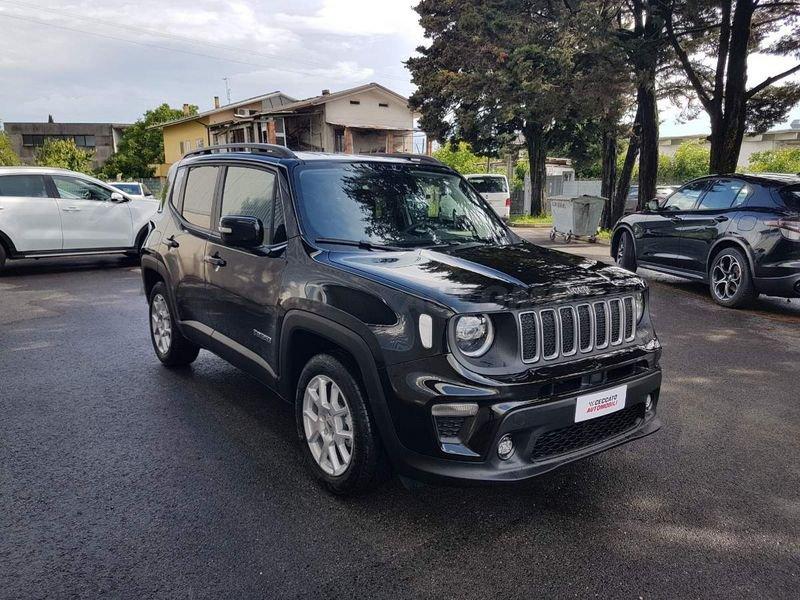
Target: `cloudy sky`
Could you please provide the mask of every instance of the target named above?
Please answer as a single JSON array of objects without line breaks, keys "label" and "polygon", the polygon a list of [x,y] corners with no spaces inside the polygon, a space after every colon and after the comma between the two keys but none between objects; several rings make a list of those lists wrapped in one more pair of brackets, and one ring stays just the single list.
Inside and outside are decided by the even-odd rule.
[{"label": "cloudy sky", "polygon": [[[412,7],[416,0],[145,0],[0,0],[0,121],[44,121],[50,113],[58,121],[132,122],[148,108],[167,102],[178,108],[185,102],[196,104],[203,110],[210,108],[215,94],[225,102],[227,76],[233,101],[275,90],[300,98],[318,94],[322,88],[337,90],[375,80],[407,96],[413,89],[403,63],[424,40]],[[708,129],[703,118],[689,123],[676,123],[677,110],[664,106],[662,134],[697,133]],[[778,71],[783,63],[759,64],[759,70]],[[792,118],[800,118],[800,110],[794,110]]]}]

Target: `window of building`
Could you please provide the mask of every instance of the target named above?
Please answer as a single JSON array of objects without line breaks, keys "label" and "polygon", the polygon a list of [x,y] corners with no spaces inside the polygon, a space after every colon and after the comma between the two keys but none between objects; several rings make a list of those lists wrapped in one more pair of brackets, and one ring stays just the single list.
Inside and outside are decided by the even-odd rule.
[{"label": "window of building", "polygon": [[95,135],[50,134],[23,134],[23,146],[34,147],[41,147],[47,139],[60,140],[73,140],[76,146],[87,148],[94,148],[96,144]]},{"label": "window of building", "polygon": [[0,176],[0,196],[9,197],[48,197],[45,184],[44,177],[40,175],[8,175],[4,176]]},{"label": "window of building", "polygon": [[360,105],[360,101],[358,100],[350,100],[350,104],[353,105]]},{"label": "window of building", "polygon": [[276,143],[283,146],[287,146],[286,137],[285,122],[283,117],[278,117],[274,119],[275,124],[276,138]]},{"label": "window of building", "polygon": [[378,106],[384,108],[388,108],[388,103],[378,103]]},{"label": "window of building", "polygon": [[221,216],[232,215],[252,216],[260,219],[264,230],[264,244],[270,244],[272,240],[273,222],[273,215],[277,223],[282,220],[282,214],[273,213],[277,205],[275,200],[276,182],[276,177],[274,173],[260,169],[241,167],[228,167],[223,192]]},{"label": "window of building", "polygon": [[336,129],[334,133],[334,152],[339,153],[344,153],[344,129]]},{"label": "window of building", "polygon": [[197,138],[196,141],[196,148],[198,148],[199,149],[204,147],[204,142],[202,138]]},{"label": "window of building", "polygon": [[211,229],[211,217],[214,195],[219,168],[215,166],[193,167],[189,172],[186,182],[182,210],[182,215],[189,223],[205,229]]}]

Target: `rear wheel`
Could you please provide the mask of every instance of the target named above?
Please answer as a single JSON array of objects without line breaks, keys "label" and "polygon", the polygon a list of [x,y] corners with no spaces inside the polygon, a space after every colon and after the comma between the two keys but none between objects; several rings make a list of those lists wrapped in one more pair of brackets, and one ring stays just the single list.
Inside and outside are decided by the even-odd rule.
[{"label": "rear wheel", "polygon": [[171,312],[170,305],[167,298],[166,288],[163,282],[157,282],[150,294],[149,304],[150,308],[150,324],[151,340],[158,358],[163,364],[170,367],[185,366],[191,363],[198,357],[199,347],[191,342],[182,335]]},{"label": "rear wheel", "polygon": [[717,255],[712,262],[709,275],[709,284],[712,297],[718,304],[726,307],[737,308],[746,306],[754,301],[757,296],[747,259],[742,252],[734,248],[726,248]]},{"label": "rear wheel", "polygon": [[632,272],[635,272],[637,268],[635,252],[635,248],[632,237],[628,231],[623,231],[620,236],[617,244],[616,261],[617,265]]},{"label": "rear wheel", "polygon": [[343,495],[354,494],[371,489],[381,481],[389,470],[377,431],[368,411],[365,396],[359,383],[339,359],[326,353],[312,357],[303,370],[298,381],[296,404],[297,430],[307,465],[314,476],[325,484],[330,491]]}]

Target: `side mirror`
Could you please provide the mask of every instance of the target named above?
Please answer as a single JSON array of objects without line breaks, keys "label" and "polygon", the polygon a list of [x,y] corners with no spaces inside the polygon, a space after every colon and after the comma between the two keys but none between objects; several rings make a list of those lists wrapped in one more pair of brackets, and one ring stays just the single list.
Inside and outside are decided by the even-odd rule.
[{"label": "side mirror", "polygon": [[110,199],[111,202],[120,203],[127,202],[128,200],[122,193],[118,192],[112,192]]},{"label": "side mirror", "polygon": [[647,209],[652,212],[658,212],[660,209],[660,204],[658,200],[655,199],[650,201],[647,204]]},{"label": "side mirror", "polygon": [[221,218],[219,225],[219,230],[224,244],[242,248],[253,248],[263,245],[264,230],[263,225],[260,219],[250,216],[228,215]]}]

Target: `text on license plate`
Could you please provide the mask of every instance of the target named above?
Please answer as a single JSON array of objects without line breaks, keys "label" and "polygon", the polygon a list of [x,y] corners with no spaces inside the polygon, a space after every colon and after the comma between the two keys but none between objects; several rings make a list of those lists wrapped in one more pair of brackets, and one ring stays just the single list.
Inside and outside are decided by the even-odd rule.
[{"label": "text on license plate", "polygon": [[624,385],[594,393],[578,396],[576,401],[575,422],[580,422],[616,412],[624,408],[626,399],[627,386]]}]

